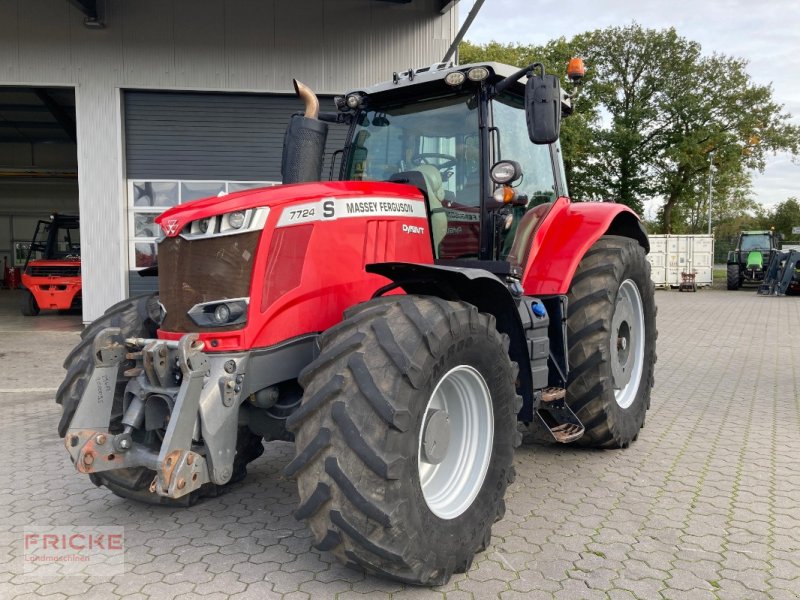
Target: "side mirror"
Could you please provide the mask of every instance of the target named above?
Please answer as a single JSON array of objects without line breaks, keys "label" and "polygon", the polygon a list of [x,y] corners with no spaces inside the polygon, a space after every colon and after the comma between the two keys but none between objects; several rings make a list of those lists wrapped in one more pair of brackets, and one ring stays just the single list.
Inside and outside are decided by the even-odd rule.
[{"label": "side mirror", "polygon": [[561,114],[561,88],[557,76],[542,73],[542,75],[531,75],[526,83],[525,92],[525,100],[526,118],[530,140],[535,144],[550,144],[556,142],[559,138]]}]

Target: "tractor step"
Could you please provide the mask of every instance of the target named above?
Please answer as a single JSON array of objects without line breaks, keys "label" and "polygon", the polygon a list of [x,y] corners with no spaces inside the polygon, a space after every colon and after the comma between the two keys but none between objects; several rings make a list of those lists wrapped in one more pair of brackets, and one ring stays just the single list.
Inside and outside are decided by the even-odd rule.
[{"label": "tractor step", "polygon": [[566,391],[562,388],[549,387],[543,390],[536,413],[541,421],[556,441],[562,443],[567,443],[577,440],[583,435],[585,428],[578,418],[568,406],[565,401]]}]

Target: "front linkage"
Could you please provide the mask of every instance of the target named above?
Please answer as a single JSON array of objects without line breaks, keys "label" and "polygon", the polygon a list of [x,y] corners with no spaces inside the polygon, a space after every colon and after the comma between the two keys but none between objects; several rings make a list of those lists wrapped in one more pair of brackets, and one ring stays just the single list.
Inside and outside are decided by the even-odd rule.
[{"label": "front linkage", "polygon": [[[211,357],[203,352],[204,343],[194,334],[186,334],[178,342],[153,339],[129,338],[122,345],[119,328],[106,328],[97,335],[93,345],[94,369],[75,412],[65,439],[65,445],[78,471],[87,474],[134,467],[145,467],[156,472],[149,491],[167,498],[176,499],[189,494],[209,482],[221,485],[228,483],[233,475],[239,408],[248,354]],[[118,371],[123,360],[136,360],[135,366],[124,373],[128,378],[123,399],[122,431],[114,434],[110,431]],[[160,445],[144,442],[160,438]],[[217,381],[218,385],[206,385],[210,381]]]}]

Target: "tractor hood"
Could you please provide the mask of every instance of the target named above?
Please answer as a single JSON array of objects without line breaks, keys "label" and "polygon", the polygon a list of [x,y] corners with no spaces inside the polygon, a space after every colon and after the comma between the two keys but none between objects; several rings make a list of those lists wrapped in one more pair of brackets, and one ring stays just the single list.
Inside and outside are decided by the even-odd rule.
[{"label": "tractor hood", "polygon": [[264,207],[271,209],[281,207],[287,204],[324,199],[371,197],[408,198],[422,199],[422,195],[418,188],[405,184],[362,181],[348,181],[344,182],[321,182],[285,185],[238,192],[218,197],[212,197],[191,202],[169,209],[155,219],[166,237],[175,237],[186,231],[186,226],[196,221],[200,221],[215,216]]}]

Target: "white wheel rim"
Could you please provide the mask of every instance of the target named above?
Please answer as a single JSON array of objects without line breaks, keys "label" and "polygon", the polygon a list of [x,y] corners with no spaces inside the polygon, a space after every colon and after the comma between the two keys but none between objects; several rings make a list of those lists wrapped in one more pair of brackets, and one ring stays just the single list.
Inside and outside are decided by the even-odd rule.
[{"label": "white wheel rim", "polygon": [[612,376],[616,402],[623,409],[630,407],[636,398],[641,382],[643,370],[645,331],[643,305],[637,285],[630,279],[625,279],[619,288],[612,318],[610,344]]},{"label": "white wheel rim", "polygon": [[486,382],[477,370],[467,365],[462,365],[452,369],[443,376],[432,393],[424,413],[418,439],[418,472],[423,496],[428,507],[438,518],[450,520],[464,513],[472,504],[482,487],[490,462],[493,443],[494,423],[491,396]]}]

